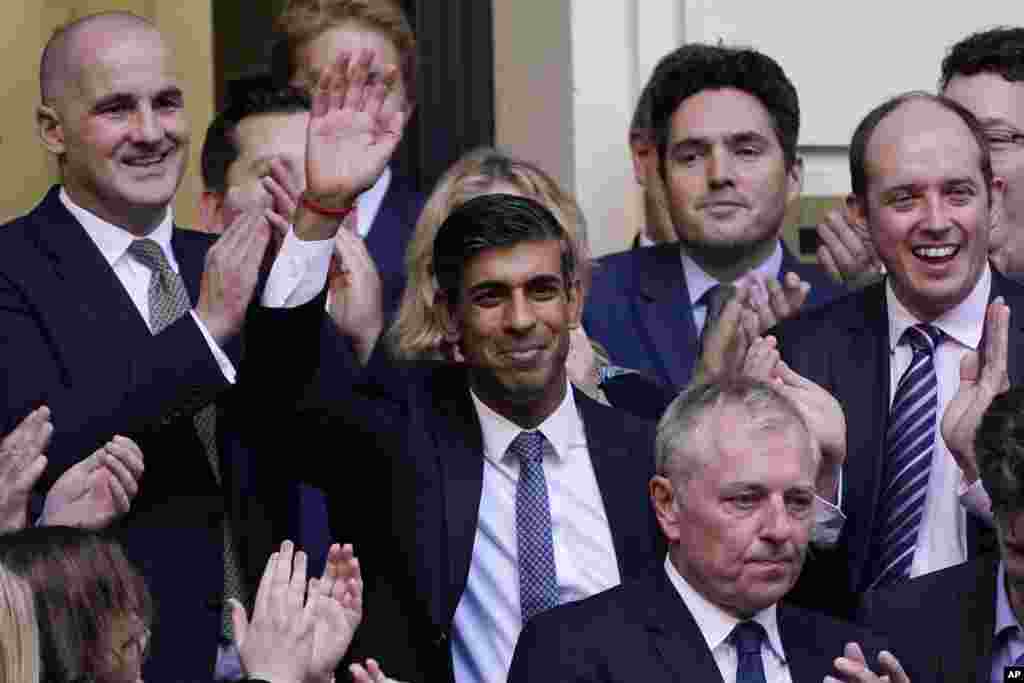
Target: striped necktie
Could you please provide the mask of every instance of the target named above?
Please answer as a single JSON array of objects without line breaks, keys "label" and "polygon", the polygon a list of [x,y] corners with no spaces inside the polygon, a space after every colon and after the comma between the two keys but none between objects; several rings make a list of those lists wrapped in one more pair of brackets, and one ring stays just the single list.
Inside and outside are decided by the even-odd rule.
[{"label": "striped necktie", "polygon": [[905,580],[909,575],[925,510],[937,420],[938,388],[933,355],[944,333],[932,325],[920,324],[907,328],[900,341],[911,346],[913,355],[910,364],[897,385],[886,434],[885,460],[872,553],[873,566],[870,587],[883,587]]}]

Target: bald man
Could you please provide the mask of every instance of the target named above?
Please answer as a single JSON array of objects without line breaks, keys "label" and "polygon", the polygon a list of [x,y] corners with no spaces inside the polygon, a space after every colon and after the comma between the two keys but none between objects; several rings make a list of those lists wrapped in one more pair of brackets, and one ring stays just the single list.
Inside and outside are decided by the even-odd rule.
[{"label": "bald man", "polygon": [[[224,597],[250,598],[272,545],[290,531],[288,494],[267,492],[275,479],[259,470],[242,443],[244,378],[282,363],[270,356],[303,330],[316,340],[324,308],[322,289],[332,247],[325,235],[340,225],[339,209],[349,197],[329,171],[311,161],[309,191],[321,213],[300,209],[293,228],[273,212],[240,215],[215,243],[213,236],[177,229],[169,206],[184,173],[190,140],[181,85],[168,46],[154,25],[129,13],[113,12],[85,17],[57,31],[46,46],[40,68],[41,100],[36,113],[41,141],[58,162],[62,179],[30,213],[0,228],[0,434],[36,406],[49,405],[55,429],[42,487],[117,433],[133,437],[147,455],[146,474],[133,509],[115,529],[130,558],[140,567],[156,599],[159,619],[144,677],[148,681],[209,681],[219,646],[230,633],[223,620]],[[315,159],[338,158],[341,125],[332,128],[307,155]],[[260,276],[271,234],[270,222],[282,227],[283,242],[267,277]],[[332,116],[339,102],[322,103],[321,116]],[[243,320],[247,329],[244,360],[241,355]],[[377,86],[378,105],[389,90]],[[259,303],[252,301],[260,281]]]}]

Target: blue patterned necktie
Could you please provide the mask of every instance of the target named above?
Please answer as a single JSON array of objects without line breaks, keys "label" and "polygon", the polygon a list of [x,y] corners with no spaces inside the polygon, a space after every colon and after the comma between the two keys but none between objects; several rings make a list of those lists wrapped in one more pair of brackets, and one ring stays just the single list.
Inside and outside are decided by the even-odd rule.
[{"label": "blue patterned necktie", "polygon": [[938,403],[938,388],[933,355],[943,333],[933,325],[919,324],[906,329],[900,343],[909,343],[913,353],[911,363],[897,385],[886,435],[885,460],[874,542],[872,551],[873,567],[871,587],[883,587],[905,580],[909,575],[925,509],[927,489],[934,445]]},{"label": "blue patterned necktie", "polygon": [[736,625],[730,637],[737,651],[736,683],[766,683],[766,677],[761,653],[762,643],[766,636],[766,632],[761,624],[755,621],[744,621]]},{"label": "blue patterned necktie", "polygon": [[521,612],[523,623],[533,616],[558,604],[558,589],[554,555],[551,516],[546,480],[543,467],[543,455],[545,448],[552,448],[540,431],[522,431],[513,441],[507,451],[520,460],[520,470],[516,493],[516,516]]}]

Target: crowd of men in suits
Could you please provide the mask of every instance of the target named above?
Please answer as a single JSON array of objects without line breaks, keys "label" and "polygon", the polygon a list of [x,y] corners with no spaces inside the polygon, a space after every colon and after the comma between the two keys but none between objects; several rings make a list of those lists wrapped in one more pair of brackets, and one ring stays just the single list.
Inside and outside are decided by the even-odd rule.
[{"label": "crowd of men in suits", "polygon": [[[449,199],[429,238],[431,309],[442,329],[436,360],[400,361],[380,338],[402,299],[424,198],[387,165],[414,106],[416,47],[407,19],[391,0],[291,0],[282,17],[273,73],[237,81],[202,143],[201,233],[178,227],[169,208],[184,172],[190,137],[172,52],[154,24],[122,11],[86,16],[56,31],[42,52],[37,119],[41,140],[60,165],[61,180],[32,211],[0,229],[0,521],[7,530],[34,523],[108,527],[149,584],[160,616],[143,677],[154,682],[244,678],[229,604],[252,604],[268,557],[283,538],[299,538],[316,556],[333,538],[354,544],[362,574],[364,615],[348,659],[378,658],[391,674],[408,681],[819,681],[998,680],[1024,660],[1024,541],[1016,537],[1024,509],[1024,452],[1021,327],[1010,315],[1024,306],[1024,41],[1024,29],[996,28],[957,42],[942,64],[941,93],[911,92],[888,99],[864,116],[850,144],[851,195],[819,225],[821,268],[798,261],[781,240],[785,214],[803,185],[798,92],[775,60],[753,49],[688,43],[660,60],[639,100],[628,139],[647,208],[644,245],[588,264],[585,244],[543,198],[505,185]],[[615,365],[571,371],[566,363],[581,327]],[[606,390],[595,399],[579,387],[588,382]],[[360,679],[385,680],[375,663]]]}]

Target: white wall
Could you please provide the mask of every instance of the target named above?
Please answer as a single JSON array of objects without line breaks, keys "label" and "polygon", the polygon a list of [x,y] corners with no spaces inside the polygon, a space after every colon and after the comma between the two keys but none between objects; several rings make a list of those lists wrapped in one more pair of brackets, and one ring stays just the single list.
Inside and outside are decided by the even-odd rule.
[{"label": "white wall", "polygon": [[842,0],[757,2],[750,0],[495,0],[499,143],[540,163],[574,191],[589,221],[595,254],[625,249],[642,220],[638,192],[629,162],[627,132],[637,95],[660,57],[687,40],[750,45],[776,58],[799,90],[802,112],[801,150],[806,164],[804,195],[842,195],[850,190],[845,146],[857,122],[868,110],[888,96],[910,89],[934,90],[944,50],[968,33],[999,24],[1024,24],[1024,1],[1002,0],[958,4],[921,0]]}]

